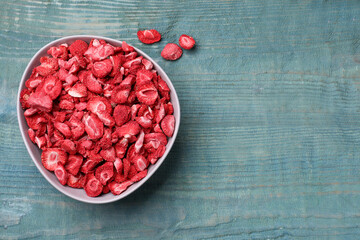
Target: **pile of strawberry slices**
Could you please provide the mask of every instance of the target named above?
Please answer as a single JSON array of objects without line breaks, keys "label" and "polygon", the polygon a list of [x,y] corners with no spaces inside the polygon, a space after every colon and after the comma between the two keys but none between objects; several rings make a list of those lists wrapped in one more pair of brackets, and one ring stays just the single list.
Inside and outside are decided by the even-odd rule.
[{"label": "pile of strawberry slices", "polygon": [[53,171],[61,184],[76,188],[83,188],[88,196],[95,197],[110,191],[115,195],[119,195],[131,185],[146,176],[148,166],[155,163],[165,153],[168,137],[173,136],[175,125],[174,110],[170,98],[170,88],[153,67],[152,62],[138,55],[136,51],[124,41],[121,46],[113,46],[103,40],[93,39],[89,44],[81,40],[77,40],[69,46],[65,44],[48,49],[49,56],[41,57],[40,65],[34,68],[30,77],[25,83],[26,87],[20,94],[20,100],[29,129],[28,133],[31,141],[43,150],[41,157],[43,166],[49,171]]}]

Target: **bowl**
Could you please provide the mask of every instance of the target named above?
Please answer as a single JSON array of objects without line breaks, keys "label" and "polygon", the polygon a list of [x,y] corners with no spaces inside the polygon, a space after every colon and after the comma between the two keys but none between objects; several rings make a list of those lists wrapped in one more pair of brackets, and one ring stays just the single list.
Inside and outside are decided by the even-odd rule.
[{"label": "bowl", "polygon": [[125,191],[119,195],[113,195],[111,192],[107,194],[103,194],[97,197],[88,197],[83,189],[77,189],[61,185],[53,172],[51,172],[44,168],[41,162],[41,154],[42,150],[38,148],[38,146],[32,143],[27,133],[28,127],[24,115],[24,111],[21,106],[19,99],[20,99],[20,93],[25,87],[25,82],[30,76],[33,68],[40,64],[40,57],[48,55],[47,51],[50,47],[59,45],[65,43],[69,45],[78,39],[82,40],[89,43],[91,39],[103,39],[114,46],[121,46],[122,42],[117,40],[100,36],[86,35],[75,35],[58,39],[49,43],[43,47],[32,57],[23,74],[20,82],[17,101],[17,116],[21,134],[27,150],[36,166],[40,172],[49,183],[59,191],[67,196],[82,202],[97,204],[101,204],[113,202],[121,199],[129,195],[145,183],[156,171],[165,160],[175,141],[180,125],[180,106],[177,94],[173,85],[163,69],[150,57],[140,50],[134,47],[138,54],[151,61],[158,73],[169,86],[171,93],[171,100],[174,110],[174,116],[176,120],[174,133],[172,137],[168,139],[168,143],[164,154],[155,164],[148,167],[148,175],[140,181],[133,184]]}]

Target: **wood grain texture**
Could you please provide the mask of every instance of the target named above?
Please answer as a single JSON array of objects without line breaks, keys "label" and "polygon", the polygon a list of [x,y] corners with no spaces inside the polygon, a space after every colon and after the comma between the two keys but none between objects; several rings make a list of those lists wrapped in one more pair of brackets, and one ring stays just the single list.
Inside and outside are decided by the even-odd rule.
[{"label": "wood grain texture", "polygon": [[[360,56],[360,1],[249,1],[245,0],[143,1],[122,1],[30,0],[0,1],[0,239],[149,239],[358,239],[360,234],[360,147],[360,80],[359,76]],[[168,158],[154,176],[134,194],[119,202],[99,206],[80,203],[57,192],[39,173],[29,157],[19,133],[16,116],[16,94],[21,75],[33,54],[45,44],[57,38],[74,34],[94,34],[124,40],[145,51],[163,67],[172,80],[180,99],[182,110],[181,126],[178,138]],[[196,38],[197,46],[193,51],[185,51],[181,59],[175,62],[166,62],[159,54],[167,42],[177,42],[178,37],[184,32]],[[162,42],[152,45],[143,45],[136,37],[137,29],[156,28],[163,34]]]}]

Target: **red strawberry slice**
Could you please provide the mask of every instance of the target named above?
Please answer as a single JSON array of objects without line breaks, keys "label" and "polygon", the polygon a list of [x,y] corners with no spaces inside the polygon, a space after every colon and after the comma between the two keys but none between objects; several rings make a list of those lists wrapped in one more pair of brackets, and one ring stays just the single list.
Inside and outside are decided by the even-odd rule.
[{"label": "red strawberry slice", "polygon": [[43,124],[47,123],[47,120],[42,116],[38,114],[36,114],[29,116],[25,116],[25,118],[27,122],[28,126],[34,130],[38,130],[40,128],[41,124]]},{"label": "red strawberry slice", "polygon": [[184,34],[182,35],[181,35],[179,39],[179,43],[181,47],[188,50],[194,47],[195,43],[195,40],[190,36]]},{"label": "red strawberry slice", "polygon": [[136,169],[134,165],[131,165],[129,171],[127,178],[130,179],[136,175],[138,171]]},{"label": "red strawberry slice", "polygon": [[109,44],[103,44],[97,45],[97,44],[95,45],[90,45],[90,46],[86,51],[84,54],[87,58],[92,60],[93,61],[99,61],[105,59],[111,55],[115,54],[114,53],[114,47]]},{"label": "red strawberry slice", "polygon": [[168,60],[172,60],[172,61],[176,60],[180,58],[182,54],[182,49],[176,44],[172,43],[168,43],[164,48],[161,53],[161,55],[164,59]]},{"label": "red strawberry slice", "polygon": [[153,76],[152,72],[144,69],[143,70],[139,70],[137,73],[136,78],[136,85],[139,86],[149,83],[152,80]]},{"label": "red strawberry slice", "polygon": [[125,86],[123,87],[127,86],[130,87],[135,83],[136,77],[136,76],[131,74],[129,75],[121,82],[120,86]]},{"label": "red strawberry slice", "polygon": [[49,112],[51,111],[53,103],[51,98],[47,95],[41,92],[36,92],[31,94],[26,102],[29,106],[29,107],[40,110],[40,111]]},{"label": "red strawberry slice", "polygon": [[114,166],[117,172],[117,173],[121,173],[123,169],[123,163],[121,159],[120,158],[116,158],[115,163],[114,161]]},{"label": "red strawberry slice", "polygon": [[107,128],[104,128],[104,134],[100,140],[99,140],[97,144],[99,144],[97,145],[103,149],[107,149],[111,147],[112,145],[112,134],[111,129]]},{"label": "red strawberry slice", "polygon": [[134,104],[133,106],[132,104],[131,111],[131,119],[134,120],[135,120],[135,118],[141,106],[140,104]]},{"label": "red strawberry slice", "polygon": [[73,139],[76,140],[78,139],[84,134],[85,130],[85,126],[80,120],[80,119],[75,116],[72,116],[69,121],[68,124],[70,128]]},{"label": "red strawberry slice", "polygon": [[139,153],[143,145],[145,133],[142,131],[141,131],[137,140],[134,146],[136,154],[137,153]]},{"label": "red strawberry slice", "polygon": [[167,115],[172,115],[174,111],[174,110],[173,106],[171,102],[168,103],[164,105],[165,109],[166,116]]},{"label": "red strawberry slice", "polygon": [[126,61],[122,66],[126,69],[130,69],[130,68],[135,66],[136,65],[141,67],[140,65],[142,61],[143,57],[141,56],[139,57],[138,57],[132,60]]},{"label": "red strawberry slice", "polygon": [[94,97],[93,97],[88,101],[87,106],[87,110],[91,111],[92,113],[97,114],[100,112],[105,111],[110,114],[111,114],[112,110],[112,107],[110,103],[106,98],[98,96]]},{"label": "red strawberry slice", "polygon": [[24,112],[24,116],[28,117],[33,115],[37,113],[38,111],[39,110],[34,108],[30,108],[28,109]]},{"label": "red strawberry slice", "polygon": [[66,152],[58,148],[46,148],[42,153],[41,157],[42,163],[45,168],[50,171],[54,171],[56,169],[57,163],[64,164],[65,164],[67,160],[67,156]]},{"label": "red strawberry slice", "polygon": [[57,112],[53,111],[53,115],[55,116],[54,121],[60,122],[64,122],[66,117],[66,112]]},{"label": "red strawberry slice", "polygon": [[132,182],[137,182],[144,178],[145,177],[146,177],[148,170],[146,169],[138,173],[129,180]]},{"label": "red strawberry slice", "polygon": [[116,157],[115,148],[113,147],[110,148],[101,150],[100,153],[101,156],[107,161],[114,162]]},{"label": "red strawberry slice", "polygon": [[75,155],[69,155],[68,159],[64,167],[65,167],[66,171],[75,176],[76,175],[78,174],[81,166],[83,162],[83,157],[81,155],[77,154]]},{"label": "red strawberry slice", "polygon": [[167,84],[161,77],[162,76],[158,76],[158,90],[162,92],[165,91],[165,92],[169,92],[170,90]]},{"label": "red strawberry slice", "polygon": [[68,52],[67,45],[66,44],[62,45],[58,46],[60,47],[52,47],[46,52],[54,58],[61,58],[63,60],[67,60],[68,58]]},{"label": "red strawberry slice", "polygon": [[158,31],[154,29],[151,29],[149,30],[138,31],[137,34],[137,35],[140,41],[146,44],[152,44],[161,40],[161,35]]},{"label": "red strawberry slice", "polygon": [[115,107],[113,115],[117,126],[121,126],[130,120],[130,115],[131,109],[130,107],[125,105],[120,105],[120,104]]},{"label": "red strawberry slice", "polygon": [[150,134],[145,134],[144,141],[145,145],[146,144],[152,141],[157,142],[160,144],[163,144],[165,147],[167,143],[167,139],[165,135],[161,133],[148,133]]},{"label": "red strawberry slice", "polygon": [[76,152],[76,146],[74,142],[68,139],[64,139],[66,140],[62,140],[59,146],[60,146],[61,149],[70,154],[75,154]]},{"label": "red strawberry slice", "polygon": [[133,182],[129,180],[121,183],[118,183],[114,181],[110,183],[108,184],[110,185],[108,185],[111,192],[115,195],[119,195],[123,192],[130,186],[134,183]]},{"label": "red strawberry slice", "polygon": [[68,174],[65,169],[63,165],[58,163],[54,171],[55,174],[59,181],[62,185],[66,185],[68,178]]},{"label": "red strawberry slice", "polygon": [[41,64],[41,65],[35,68],[37,73],[41,74],[40,75],[45,77],[54,73],[58,70],[59,65],[58,64],[58,60],[55,58],[42,57],[40,60]]},{"label": "red strawberry slice", "polygon": [[77,55],[83,55],[86,51],[88,48],[88,44],[85,42],[81,40],[77,40],[69,46],[70,53],[74,56]]},{"label": "red strawberry slice", "polygon": [[137,52],[131,52],[129,53],[125,55],[124,54],[124,58],[125,62],[131,60],[135,59],[138,55]]},{"label": "red strawberry slice", "polygon": [[32,93],[27,89],[23,89],[20,93],[20,102],[23,109],[29,108],[30,107],[27,102],[29,98]]},{"label": "red strawberry slice", "polygon": [[139,123],[139,125],[140,125],[144,128],[151,128],[152,126],[152,120],[147,118],[148,117],[146,117],[140,116],[142,117],[137,117],[135,118],[137,123]]},{"label": "red strawberry slice", "polygon": [[95,177],[100,181],[102,185],[106,185],[108,180],[112,178],[114,174],[114,170],[113,172],[114,166],[112,162],[107,162],[97,168],[95,172]]},{"label": "red strawberry slice", "polygon": [[123,158],[125,155],[128,145],[129,142],[127,138],[123,138],[122,140],[118,141],[115,145],[116,156],[119,158]]},{"label": "red strawberry slice", "polygon": [[91,140],[85,139],[81,139],[83,140],[79,140],[77,146],[77,150],[81,155],[86,156],[88,155],[86,154],[88,150],[91,150],[94,146],[93,142]]},{"label": "red strawberry slice", "polygon": [[102,86],[101,84],[94,76],[91,72],[88,72],[84,77],[83,82],[89,91],[100,94],[101,93],[103,92]]},{"label": "red strawberry slice", "polygon": [[44,81],[44,77],[40,76],[36,76],[38,77],[32,77],[28,79],[25,83],[25,86],[30,89],[34,89],[38,86]]},{"label": "red strawberry slice", "polygon": [[40,149],[42,149],[47,146],[47,140],[46,140],[45,136],[43,136],[39,137],[35,136],[35,142]]},{"label": "red strawberry slice", "polygon": [[86,178],[83,174],[71,175],[73,174],[68,174],[68,179],[67,184],[69,187],[76,188],[83,188],[86,182]]},{"label": "red strawberry slice", "polygon": [[92,114],[85,113],[87,114],[84,114],[82,121],[84,123],[86,132],[90,138],[91,139],[98,139],[102,137],[104,128],[103,124],[99,118],[94,114],[90,113]]},{"label": "red strawberry slice", "polygon": [[102,193],[105,194],[109,193],[110,191],[109,187],[107,186],[109,185],[105,185],[104,187],[103,185],[103,189]]},{"label": "red strawberry slice", "polygon": [[124,177],[127,178],[130,168],[131,164],[129,160],[126,158],[124,158],[123,161],[123,165]]},{"label": "red strawberry slice", "polygon": [[154,125],[153,128],[153,132],[158,133],[163,133],[163,132],[160,127],[160,124],[158,123]]},{"label": "red strawberry slice", "polygon": [[142,60],[142,64],[143,64],[146,70],[150,70],[153,69],[153,63],[150,61],[144,58]]},{"label": "red strawberry slice", "polygon": [[138,87],[136,91],[136,95],[139,101],[147,105],[153,105],[157,99],[158,97],[158,92],[153,83],[149,82],[151,83],[144,84]]},{"label": "red strawberry slice", "polygon": [[155,164],[160,157],[162,157],[166,150],[166,147],[164,145],[160,144],[158,148],[153,152],[149,154],[147,159],[152,163],[150,164]]},{"label": "red strawberry slice", "polygon": [[[135,167],[137,171],[141,171],[145,170],[148,166],[149,165],[149,161],[142,155],[136,155],[136,156],[131,159],[131,160],[134,164]],[[130,176],[129,178],[131,178]]]},{"label": "red strawberry slice", "polygon": [[92,171],[103,159],[99,154],[90,153],[88,157],[82,165],[80,169],[80,171],[86,174]]},{"label": "red strawberry slice", "polygon": [[163,131],[166,136],[171,137],[173,135],[175,127],[175,117],[172,115],[168,115],[166,116],[165,116],[161,123],[161,127]]},{"label": "red strawberry slice", "polygon": [[60,94],[62,89],[62,85],[60,80],[58,78],[51,75],[45,78],[42,89],[52,100],[56,99]]},{"label": "red strawberry slice", "polygon": [[54,122],[54,127],[67,138],[71,138],[72,136],[72,134],[70,128],[67,124],[59,122]]},{"label": "red strawberry slice", "polygon": [[155,119],[156,123],[160,123],[163,118],[164,118],[166,114],[164,104],[163,105],[161,102],[160,107],[159,109],[155,111]]},{"label": "red strawberry slice", "polygon": [[34,144],[35,142],[35,133],[33,129],[29,128],[28,130],[28,134],[30,139]]},{"label": "red strawberry slice", "polygon": [[95,177],[93,173],[90,173],[86,175],[87,180],[85,185],[84,188],[85,191],[87,195],[91,197],[95,197],[101,194],[103,190],[103,186],[99,180]]},{"label": "red strawberry slice", "polygon": [[92,73],[93,73],[95,77],[102,78],[106,77],[112,70],[112,63],[110,59],[105,59],[105,60],[97,62],[94,63],[92,67]]},{"label": "red strawberry slice", "polygon": [[87,89],[85,85],[81,83],[76,83],[73,87],[69,89],[68,94],[73,97],[79,98],[86,97],[87,95]]},{"label": "red strawberry slice", "polygon": [[120,54],[116,55],[110,56],[110,58],[112,65],[112,70],[110,74],[111,77],[113,77],[117,74],[120,73],[120,67],[122,63],[123,59],[123,55],[118,55]]},{"label": "red strawberry slice", "polygon": [[122,41],[122,50],[126,52],[130,52],[134,51],[134,48],[129,45],[124,41]]},{"label": "red strawberry slice", "polygon": [[122,137],[129,138],[130,136],[134,136],[138,134],[140,132],[141,128],[137,122],[133,121],[129,121],[129,122],[116,129],[118,136],[118,137]]},{"label": "red strawberry slice", "polygon": [[114,179],[116,183],[121,183],[127,180],[127,177],[126,179],[122,173],[117,173],[116,171]]},{"label": "red strawberry slice", "polygon": [[130,93],[131,87],[130,87],[126,85],[124,86],[118,86],[114,88],[112,93],[111,100],[116,103],[121,104],[125,103],[127,101],[127,97],[128,99]]},{"label": "red strawberry slice", "polygon": [[74,103],[68,100],[61,100],[59,104],[59,106],[61,109],[70,110],[74,109],[75,106]]}]

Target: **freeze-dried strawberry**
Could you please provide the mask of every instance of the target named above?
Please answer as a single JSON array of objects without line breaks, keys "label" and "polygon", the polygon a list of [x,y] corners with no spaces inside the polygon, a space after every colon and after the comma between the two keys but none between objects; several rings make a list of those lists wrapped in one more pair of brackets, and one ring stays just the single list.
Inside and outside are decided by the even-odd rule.
[{"label": "freeze-dried strawberry", "polygon": [[93,97],[88,101],[87,106],[87,110],[95,114],[97,114],[104,111],[110,114],[111,114],[112,110],[111,104],[110,103],[106,98],[98,96],[94,97]]},{"label": "freeze-dried strawberry", "polygon": [[129,142],[127,138],[123,138],[115,144],[115,145],[116,156],[119,158],[123,158],[125,155],[128,145]]},{"label": "freeze-dried strawberry", "polygon": [[74,109],[75,106],[74,103],[68,100],[62,100],[59,102],[59,106],[61,109],[70,110]]},{"label": "freeze-dried strawberry", "polygon": [[27,89],[23,89],[20,93],[20,102],[23,109],[29,108],[30,107],[27,102],[29,98],[32,93]]},{"label": "freeze-dried strawberry", "polygon": [[176,44],[172,43],[168,43],[164,48],[161,53],[161,55],[164,59],[169,60],[176,60],[180,58],[182,54],[182,49]]},{"label": "freeze-dried strawberry", "polygon": [[70,128],[67,124],[59,122],[54,122],[54,127],[60,132],[67,138],[70,138],[72,135]]},{"label": "freeze-dried strawberry", "polygon": [[76,152],[76,146],[74,142],[68,139],[64,139],[66,140],[62,140],[60,144],[60,148],[66,152],[70,154],[75,154]]},{"label": "freeze-dried strawberry", "polygon": [[88,44],[85,42],[81,40],[77,40],[69,46],[70,53],[74,56],[77,55],[83,55],[86,51],[88,48]]},{"label": "freeze-dried strawberry", "polygon": [[130,120],[130,115],[131,109],[130,107],[125,105],[120,105],[120,104],[115,107],[113,115],[116,123],[116,125],[121,126]]},{"label": "freeze-dried strawberry", "polygon": [[135,118],[141,106],[140,104],[134,104],[131,108],[131,119],[134,120],[135,120]]},{"label": "freeze-dried strawberry", "polygon": [[102,93],[103,91],[101,83],[97,80],[91,72],[87,72],[84,78],[83,82],[89,91],[96,93]]},{"label": "freeze-dried strawberry", "polygon": [[58,63],[57,59],[53,58],[43,57],[40,59],[41,65],[35,68],[36,70],[40,75],[45,77],[56,72],[58,69]]},{"label": "freeze-dried strawberry", "polygon": [[173,106],[171,102],[168,103],[164,105],[165,109],[166,116],[167,115],[172,115],[174,111],[174,110]]},{"label": "freeze-dried strawberry", "polygon": [[131,105],[136,101],[136,92],[134,91],[130,91],[129,98],[128,96],[127,103]]},{"label": "freeze-dried strawberry", "polygon": [[126,52],[130,52],[134,51],[134,48],[129,45],[124,41],[122,41],[122,50]]},{"label": "freeze-dried strawberry", "polygon": [[136,58],[125,62],[123,65],[124,68],[128,69],[136,65],[140,65],[142,61],[143,57],[141,56]]},{"label": "freeze-dried strawberry", "polygon": [[190,36],[184,34],[180,36],[179,41],[179,45],[183,48],[188,50],[194,47],[195,43],[195,40]]},{"label": "freeze-dried strawberry", "polygon": [[38,77],[31,77],[25,82],[25,86],[30,89],[34,89],[44,81],[44,77],[40,76],[36,76]]},{"label": "freeze-dried strawberry", "polygon": [[161,128],[159,123],[158,123],[154,125],[153,128],[153,132],[158,133],[163,133],[163,132]]},{"label": "freeze-dried strawberry", "polygon": [[148,170],[146,169],[138,173],[129,180],[132,182],[137,182],[144,178],[145,177],[146,177]]},{"label": "freeze-dried strawberry", "polygon": [[68,174],[65,169],[63,165],[58,163],[54,171],[55,174],[61,184],[64,185],[67,183],[68,178]]},{"label": "freeze-dried strawberry", "polygon": [[125,103],[126,102],[128,97],[130,93],[131,87],[127,86],[118,86],[114,88],[112,93],[111,100],[116,103],[121,104]]},{"label": "freeze-dried strawberry", "polygon": [[115,182],[117,183],[121,183],[126,181],[127,179],[128,178],[124,177],[123,173],[121,173],[115,172],[114,179]]},{"label": "freeze-dried strawberry", "polygon": [[35,136],[35,142],[40,149],[43,149],[46,145],[47,147],[47,142],[45,136],[39,136],[41,137]]},{"label": "freeze-dried strawberry", "polygon": [[155,119],[156,123],[160,123],[163,118],[164,118],[166,113],[165,114],[165,109],[164,104],[161,103],[159,109],[158,108],[155,112]]},{"label": "freeze-dried strawberry", "polygon": [[153,63],[150,61],[144,58],[142,60],[142,64],[143,64],[146,70],[150,70],[153,69]]},{"label": "freeze-dried strawberry", "polygon": [[104,135],[102,137],[97,143],[102,149],[107,149],[111,147],[112,145],[112,134],[111,129],[107,128],[104,128]]},{"label": "freeze-dried strawberry", "polygon": [[170,90],[167,84],[161,77],[162,76],[158,76],[157,83],[158,81],[158,90],[161,92],[166,91],[164,92],[169,92]]},{"label": "freeze-dried strawberry", "polygon": [[113,167],[114,169],[114,166],[112,162],[107,162],[97,168],[95,172],[95,177],[104,185],[106,185],[108,180],[112,178],[114,174]]},{"label": "freeze-dried strawberry", "polygon": [[113,147],[109,147],[111,148],[101,150],[100,153],[101,156],[107,161],[114,162],[116,157],[115,148]]},{"label": "freeze-dried strawberry", "polygon": [[116,170],[118,173],[122,172],[123,168],[123,164],[121,159],[120,158],[116,158],[114,164],[114,166]]},{"label": "freeze-dried strawberry", "polygon": [[86,109],[87,105],[87,103],[85,102],[79,102],[81,103],[77,103],[76,102],[75,107],[78,111],[82,111]]},{"label": "freeze-dried strawberry", "polygon": [[129,160],[126,158],[124,158],[123,161],[123,167],[124,177],[127,178],[131,164]]},{"label": "freeze-dried strawberry", "polygon": [[68,92],[69,95],[73,97],[79,98],[86,97],[87,95],[87,89],[85,85],[81,83],[76,83]]},{"label": "freeze-dried strawberry", "polygon": [[147,118],[148,117],[140,116],[142,117],[137,117],[135,118],[136,122],[144,128],[151,128],[152,126],[152,120]]},{"label": "freeze-dried strawberry", "polygon": [[24,116],[28,116],[26,117],[33,115],[38,112],[38,109],[33,108],[29,108],[24,112]]},{"label": "freeze-dried strawberry", "polygon": [[173,135],[175,127],[175,117],[172,115],[168,115],[164,117],[164,118],[161,122],[161,127],[163,131],[166,136],[171,137]]},{"label": "freeze-dried strawberry", "polygon": [[51,75],[46,77],[44,82],[42,86],[42,91],[48,95],[52,100],[56,99],[60,94],[62,89],[61,81],[58,78]]},{"label": "freeze-dried strawberry", "polygon": [[67,184],[69,187],[76,188],[83,188],[86,182],[86,177],[84,175],[79,173],[79,174],[76,175],[68,174],[68,179]]},{"label": "freeze-dried strawberry", "polygon": [[46,148],[42,153],[41,157],[42,163],[45,168],[50,171],[54,171],[57,165],[57,163],[64,164],[66,163],[67,159],[67,155],[63,150],[56,148]]},{"label": "freeze-dried strawberry", "polygon": [[69,125],[72,135],[73,139],[76,140],[78,139],[84,134],[85,130],[85,126],[83,122],[81,122],[81,120],[75,116],[73,116],[69,119],[68,124]]},{"label": "freeze-dried strawberry", "polygon": [[110,74],[111,77],[113,77],[117,75],[118,74],[120,74],[120,67],[122,63],[124,58],[123,55],[118,55],[120,54],[116,55],[110,56],[110,58],[112,65],[112,70]]},{"label": "freeze-dried strawberry", "polygon": [[134,146],[135,146],[134,148],[136,153],[139,153],[141,148],[142,148],[144,140],[144,137],[145,135],[143,131],[141,131],[139,136]]},{"label": "freeze-dried strawberry", "polygon": [[91,197],[95,197],[101,194],[103,190],[103,186],[99,180],[95,177],[93,173],[90,173],[86,175],[87,180],[85,185],[84,188],[85,191],[87,195]]},{"label": "freeze-dried strawberry", "polygon": [[87,151],[92,149],[94,145],[92,141],[87,139],[81,139],[83,140],[79,140],[77,146],[77,150],[81,155],[86,156],[87,156]]},{"label": "freeze-dried strawberry", "polygon": [[117,183],[114,181],[110,183],[109,182],[109,186],[108,184],[110,190],[114,195],[118,195],[125,191],[125,190],[134,183],[129,180],[126,181],[121,183]]},{"label": "freeze-dried strawberry", "polygon": [[138,55],[137,52],[133,51],[135,52],[131,52],[125,55],[124,56],[125,62],[131,60],[135,59]]},{"label": "freeze-dried strawberry", "polygon": [[50,112],[52,108],[53,103],[51,98],[47,95],[41,92],[33,92],[29,97],[26,103],[32,108],[37,109],[41,111]]},{"label": "freeze-dried strawberry", "polygon": [[104,184],[102,193],[105,194],[109,193],[110,191],[109,187],[107,186],[109,185],[105,185]]},{"label": "freeze-dried strawberry", "polygon": [[39,137],[43,136],[45,134],[46,130],[46,124],[40,124],[38,130],[36,132],[36,136]]},{"label": "freeze-dried strawberry", "polygon": [[97,45],[96,43],[96,46],[91,44],[84,54],[87,57],[93,61],[97,61],[105,59],[111,55],[115,54],[114,53],[114,47],[109,44],[103,44]]},{"label": "freeze-dried strawberry", "polygon": [[164,145],[160,144],[158,148],[154,151],[149,154],[147,158],[150,162],[151,164],[155,164],[160,157],[162,157],[166,150],[166,147]]},{"label": "freeze-dried strawberry", "polygon": [[127,178],[130,179],[136,175],[138,171],[136,169],[134,165],[131,165],[129,171]]},{"label": "freeze-dried strawberry", "polygon": [[67,60],[68,56],[68,52],[67,45],[60,45],[59,47],[55,47],[55,46],[50,48],[50,49],[46,52],[54,58],[61,58],[63,60]]},{"label": "freeze-dried strawberry", "polygon": [[147,159],[142,155],[137,155],[131,159],[131,163],[132,161],[137,171],[142,171],[148,167],[149,163]]},{"label": "freeze-dried strawberry", "polygon": [[165,147],[167,143],[167,139],[166,136],[162,133],[148,133],[150,134],[145,134],[144,141],[145,145],[146,144],[152,141],[159,142],[159,143],[165,145]]},{"label": "freeze-dried strawberry", "polygon": [[33,129],[29,128],[28,130],[28,134],[30,139],[34,144],[35,142],[35,133]]},{"label": "freeze-dried strawberry", "polygon": [[112,63],[110,59],[105,59],[105,60],[97,62],[94,63],[92,67],[92,73],[93,73],[95,77],[102,78],[106,77],[112,70]]},{"label": "freeze-dried strawberry", "polygon": [[98,164],[102,161],[102,157],[100,155],[96,154],[90,154],[86,160],[83,163],[80,169],[81,172],[86,174],[92,171],[96,166]]},{"label": "freeze-dried strawberry", "polygon": [[151,29],[149,30],[138,31],[137,34],[137,35],[140,41],[146,44],[152,44],[161,40],[161,35],[158,31],[154,29]]},{"label": "freeze-dried strawberry", "polygon": [[139,133],[141,129],[138,123],[134,121],[129,121],[129,122],[116,129],[118,136],[121,137],[129,138],[130,136],[134,136],[138,134]]},{"label": "freeze-dried strawberry", "polygon": [[25,116],[25,118],[29,127],[34,130],[38,130],[39,129],[41,124],[46,123],[48,123],[47,122],[46,118],[38,114],[36,114],[29,116]]},{"label": "freeze-dried strawberry", "polygon": [[139,101],[147,105],[151,105],[154,104],[158,97],[158,93],[153,83],[149,82],[149,83],[139,86],[136,91],[136,95]]},{"label": "freeze-dried strawberry", "polygon": [[76,175],[77,175],[83,162],[83,157],[81,155],[77,154],[75,155],[69,155],[68,159],[64,167],[65,167],[66,171],[75,176]]},{"label": "freeze-dried strawberry", "polygon": [[103,124],[99,118],[94,114],[90,114],[86,113],[88,114],[84,114],[82,121],[83,122],[85,126],[85,130],[88,135],[89,135],[90,139],[99,139],[103,134],[103,128],[104,128]]},{"label": "freeze-dried strawberry", "polygon": [[150,82],[151,82],[151,81],[153,77],[152,73],[150,71],[143,69],[145,70],[140,70],[137,72],[136,79],[136,85],[139,86],[146,84]]}]

